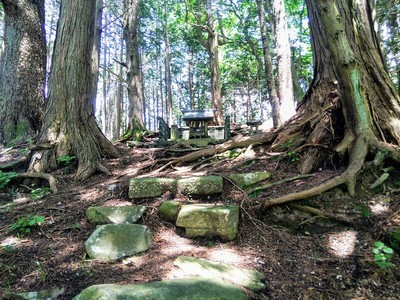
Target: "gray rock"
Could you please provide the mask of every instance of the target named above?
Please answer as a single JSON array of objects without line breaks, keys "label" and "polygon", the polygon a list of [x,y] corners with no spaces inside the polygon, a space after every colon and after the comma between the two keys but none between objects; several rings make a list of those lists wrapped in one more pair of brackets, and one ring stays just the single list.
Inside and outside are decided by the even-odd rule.
[{"label": "gray rock", "polygon": [[142,284],[135,284],[122,286],[113,284],[97,285],[92,286],[85,289],[77,296],[72,300],[138,300],[151,299],[174,300],[226,300],[241,300],[247,299],[242,290],[237,286],[226,282],[204,278],[193,277],[191,278],[185,278],[153,282]]},{"label": "gray rock", "polygon": [[169,191],[173,192],[176,191],[176,178],[134,178],[130,180],[129,189],[129,197],[134,199],[139,198],[143,198],[156,197],[160,196],[166,192]]},{"label": "gray rock", "polygon": [[86,211],[86,217],[90,223],[99,225],[102,224],[132,224],[136,222],[143,214],[146,210],[146,206],[125,206],[107,207],[103,207],[97,206],[99,207],[89,207]]},{"label": "gray rock", "polygon": [[180,202],[172,200],[173,201],[165,201],[160,205],[158,213],[159,213],[160,217],[164,219],[164,220],[171,221],[171,222],[176,220],[177,216],[182,205]]},{"label": "gray rock", "polygon": [[179,212],[176,223],[177,226],[185,228],[186,234],[188,237],[211,236],[218,236],[225,240],[232,240],[236,238],[239,220],[239,206],[237,205],[220,206],[204,204],[195,204],[191,205],[183,205]]},{"label": "gray rock", "polygon": [[177,180],[177,188],[179,192],[185,195],[206,195],[220,193],[222,192],[223,184],[223,178],[219,176],[199,176],[195,177],[182,178]]},{"label": "gray rock", "polygon": [[158,197],[168,191],[175,194],[179,192],[186,195],[204,195],[220,193],[222,192],[223,180],[221,176],[192,176],[194,177],[180,178],[134,178],[130,180],[129,191],[129,197],[133,199],[142,198]]},{"label": "gray rock", "polygon": [[2,299],[5,300],[50,300],[55,299],[64,293],[64,289],[51,289],[49,290],[45,290],[37,292],[16,293],[10,292],[6,292],[3,297]]},{"label": "gray rock", "polygon": [[124,257],[133,255],[147,250],[151,246],[152,240],[151,233],[147,226],[134,224],[109,224],[98,226],[96,229],[85,243],[86,250],[90,258],[106,261],[114,261]]},{"label": "gray rock", "polygon": [[254,270],[239,268],[222,263],[212,262],[208,260],[200,258],[199,259],[191,257],[179,256],[173,264],[183,271],[185,275],[200,276],[212,279],[220,279],[227,280],[233,283],[254,291],[264,290],[265,286],[264,282],[266,278],[264,274]]},{"label": "gray rock", "polygon": [[271,177],[271,174],[267,172],[251,172],[253,173],[233,174],[229,175],[228,178],[237,185],[242,188],[250,187],[251,186],[259,182]]}]

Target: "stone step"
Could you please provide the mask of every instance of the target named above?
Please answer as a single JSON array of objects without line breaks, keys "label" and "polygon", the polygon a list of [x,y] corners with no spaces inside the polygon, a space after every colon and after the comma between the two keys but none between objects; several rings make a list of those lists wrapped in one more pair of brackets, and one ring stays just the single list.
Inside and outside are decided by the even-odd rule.
[{"label": "stone step", "polygon": [[223,179],[219,176],[191,176],[193,177],[177,178],[131,178],[129,185],[129,191],[128,196],[132,199],[149,198],[158,197],[169,191],[174,194],[179,193],[186,195],[204,195],[217,194],[222,192],[223,184]]},{"label": "stone step", "polygon": [[185,300],[189,299],[194,300],[243,300],[247,298],[242,290],[237,286],[227,282],[199,277],[192,277],[188,278],[175,279],[152,282],[143,284],[121,285],[110,284],[96,285],[86,288],[72,300],[98,300],[102,299],[113,300],[118,300],[122,299],[127,300],[157,299],[170,300]]},{"label": "stone step", "polygon": [[118,206],[112,207],[97,206],[93,207],[89,207],[86,211],[86,216],[89,222],[93,224],[99,225],[106,224],[132,224],[142,217],[147,208],[144,206]]},{"label": "stone step", "polygon": [[147,226],[134,224],[109,224],[98,226],[85,243],[86,250],[90,258],[105,261],[115,261],[121,258],[133,255],[147,250],[151,246],[152,240],[151,232]]}]

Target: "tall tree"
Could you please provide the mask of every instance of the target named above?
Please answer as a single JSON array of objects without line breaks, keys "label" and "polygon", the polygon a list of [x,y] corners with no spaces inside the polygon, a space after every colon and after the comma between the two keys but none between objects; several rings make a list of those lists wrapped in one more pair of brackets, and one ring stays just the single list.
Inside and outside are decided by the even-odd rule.
[{"label": "tall tree", "polygon": [[143,115],[143,100],[142,83],[140,67],[139,42],[138,37],[138,19],[140,0],[124,0],[125,13],[124,26],[124,32],[123,32],[127,50],[127,83],[129,107],[128,117],[131,121],[129,130],[141,129],[144,128]]},{"label": "tall tree", "polygon": [[[378,171],[386,162],[392,160],[400,162],[400,100],[385,68],[383,57],[375,30],[373,14],[374,10],[373,1],[365,0],[354,1],[338,0],[332,1],[306,0],[312,34],[313,49],[315,65],[313,82],[302,104],[298,110],[297,117],[285,126],[274,143],[277,148],[284,142],[291,141],[293,148],[305,150],[302,162],[300,166],[303,174],[321,167],[330,161],[329,157],[336,156],[336,161],[347,162],[347,168],[342,174],[329,180],[314,188],[266,202],[265,206],[313,196],[339,185],[346,185],[350,195],[355,195],[357,174],[364,168],[373,167]],[[324,151],[324,147],[335,150],[336,155],[328,151]]]},{"label": "tall tree", "polygon": [[270,46],[265,17],[264,0],[257,0],[260,27],[262,44],[264,61],[264,66],[265,78],[267,82],[267,86],[269,98],[271,105],[272,116],[273,122],[273,127],[278,128],[281,124],[280,109],[280,105],[277,93],[275,80],[274,75],[272,60],[270,52]]},{"label": "tall tree", "polygon": [[273,0],[272,2],[275,27],[275,39],[277,62],[277,68],[278,94],[280,105],[280,114],[282,123],[286,121],[295,114],[295,106],[293,88],[291,64],[291,52],[287,27],[284,0]]},{"label": "tall tree", "polygon": [[[209,62],[211,77],[211,96],[212,108],[215,109],[215,122],[218,124],[223,124],[222,103],[222,97],[219,62],[219,46],[220,38],[216,27],[214,24],[216,16],[213,13],[214,11],[212,7],[212,0],[197,0],[197,21],[198,39],[201,44],[207,49],[209,57]],[[202,30],[207,31],[207,38],[205,41],[202,36]]]},{"label": "tall tree", "polygon": [[76,156],[79,162],[78,168],[74,179],[81,180],[87,179],[97,171],[108,173],[110,172],[103,166],[101,161],[102,157],[116,157],[120,154],[104,136],[96,123],[92,100],[98,88],[94,85],[93,77],[96,73],[97,67],[92,58],[92,53],[94,41],[96,8],[96,0],[76,0],[74,1],[62,1],[54,52],[53,56],[52,71],[49,81],[49,92],[46,116],[39,137],[39,149],[45,148],[45,150],[38,150],[33,153],[29,169],[31,171],[42,172],[56,168],[58,158],[62,156]]},{"label": "tall tree", "polygon": [[46,66],[46,49],[44,27],[44,0],[23,0],[19,1],[5,0],[0,1],[3,6],[5,14],[5,49],[0,61],[0,143],[8,142],[16,137],[18,129],[31,134],[35,134],[39,131],[42,121],[44,110],[44,89]]}]

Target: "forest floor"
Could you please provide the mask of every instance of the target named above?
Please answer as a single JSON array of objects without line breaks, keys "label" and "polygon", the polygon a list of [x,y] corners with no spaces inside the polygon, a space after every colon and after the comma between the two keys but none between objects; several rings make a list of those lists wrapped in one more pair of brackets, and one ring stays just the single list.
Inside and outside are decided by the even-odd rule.
[{"label": "forest floor", "polygon": [[[182,195],[174,196],[184,202],[191,201],[219,203],[236,203],[241,205],[241,217],[237,239],[228,243],[217,239],[185,239],[184,231],[159,218],[157,209],[162,200],[169,199],[174,195],[167,194],[158,199],[136,202],[128,199],[128,179],[138,175],[175,177],[187,175],[243,173],[257,171],[269,171],[272,175],[269,182],[297,176],[296,161],[291,157],[270,158],[262,147],[253,149],[256,160],[226,159],[219,163],[204,162],[202,167],[192,170],[186,166],[156,172],[157,160],[175,152],[167,152],[159,148],[130,148],[119,144],[122,155],[119,159],[104,160],[104,164],[112,172],[112,176],[98,174],[83,183],[73,181],[74,165],[65,167],[52,173],[58,180],[59,193],[47,195],[41,199],[34,200],[29,197],[32,182],[26,181],[10,187],[17,204],[5,209],[6,200],[2,201],[0,211],[0,299],[5,291],[23,292],[57,288],[66,290],[58,299],[71,299],[88,286],[105,283],[126,284],[147,282],[174,277],[176,272],[173,262],[177,256],[183,255],[223,262],[239,267],[255,269],[266,274],[266,289],[259,293],[246,292],[250,299],[400,299],[400,262],[398,251],[390,261],[396,266],[383,269],[375,265],[372,250],[376,241],[382,241],[393,248],[399,247],[399,239],[389,233],[396,229],[400,236],[400,210],[399,191],[394,188],[400,184],[400,177],[392,176],[389,183],[378,189],[379,193],[360,188],[357,198],[350,198],[344,190],[339,189],[296,203],[314,207],[337,216],[341,215],[350,220],[347,224],[309,214],[296,209],[289,204],[270,208],[264,211],[254,208],[254,203],[311,187],[337,174],[342,170],[321,170],[312,177],[286,182],[265,190],[252,197],[248,196],[236,186],[225,179],[223,193],[215,196],[189,199]],[[98,205],[132,205],[136,204],[146,205],[150,208],[139,223],[149,226],[153,234],[153,243],[150,249],[144,253],[112,263],[90,260],[85,251],[84,243],[96,227],[86,221],[85,212],[88,207]],[[26,215],[41,215],[45,217],[45,223],[25,234],[19,234],[9,226]]]}]

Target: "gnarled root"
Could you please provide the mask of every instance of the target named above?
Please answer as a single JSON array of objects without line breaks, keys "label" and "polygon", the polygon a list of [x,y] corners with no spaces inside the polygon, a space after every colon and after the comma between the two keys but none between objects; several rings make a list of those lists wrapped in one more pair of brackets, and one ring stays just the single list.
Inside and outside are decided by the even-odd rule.
[{"label": "gnarled root", "polygon": [[262,210],[272,206],[295,201],[301,200],[315,196],[316,196],[331,189],[344,184],[346,185],[350,196],[354,197],[356,192],[355,189],[357,176],[363,167],[370,147],[374,147],[379,151],[384,151],[388,152],[388,157],[400,162],[400,148],[385,143],[376,141],[375,139],[371,139],[371,141],[367,141],[364,137],[358,137],[355,141],[351,150],[350,163],[347,169],[342,174],[331,179],[313,188],[299,192],[293,193],[270,200],[265,200],[262,206]]},{"label": "gnarled root", "polygon": [[51,175],[46,173],[37,172],[33,172],[31,173],[18,173],[16,177],[17,178],[39,178],[47,180],[49,183],[50,188],[54,194],[58,193],[57,182],[56,178]]}]

